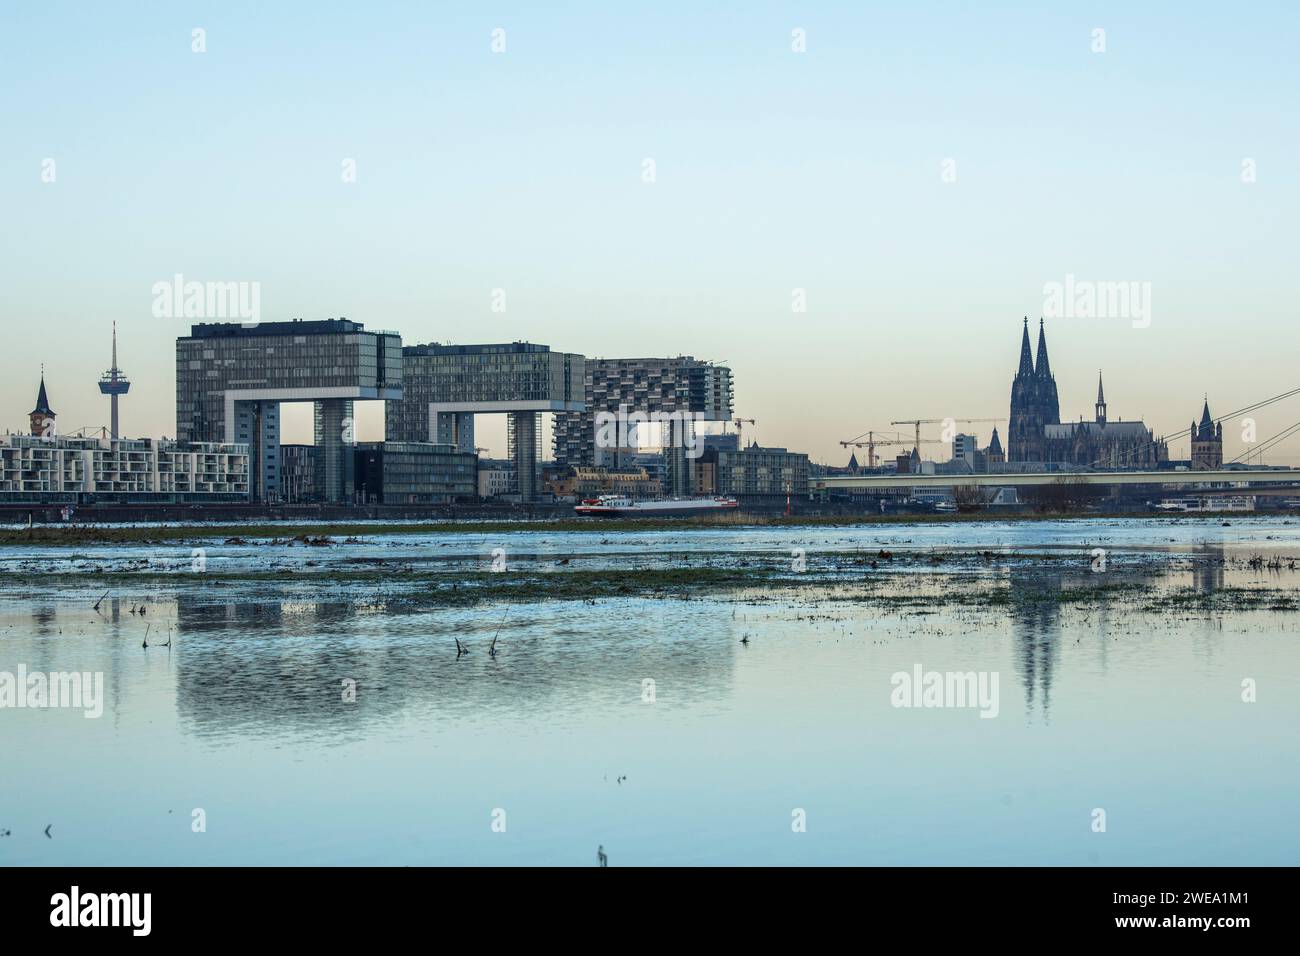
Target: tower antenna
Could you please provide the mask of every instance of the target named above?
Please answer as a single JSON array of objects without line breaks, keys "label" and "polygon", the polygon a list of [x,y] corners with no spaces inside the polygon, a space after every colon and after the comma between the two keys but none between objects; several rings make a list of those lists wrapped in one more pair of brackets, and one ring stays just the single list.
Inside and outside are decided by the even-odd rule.
[{"label": "tower antenna", "polygon": [[129,380],[118,366],[117,359],[116,332],[116,325],[115,320],[112,324],[112,365],[104,374],[98,382],[101,394],[109,395],[111,404],[111,419],[110,436],[115,441],[121,437],[119,426],[119,396],[127,394],[130,386]]}]

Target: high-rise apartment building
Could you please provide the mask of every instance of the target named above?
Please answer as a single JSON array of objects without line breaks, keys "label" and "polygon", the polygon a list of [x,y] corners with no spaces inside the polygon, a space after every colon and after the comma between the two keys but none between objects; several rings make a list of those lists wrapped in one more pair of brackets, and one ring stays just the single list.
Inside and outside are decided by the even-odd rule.
[{"label": "high-rise apartment building", "polygon": [[[597,440],[597,414],[602,413],[684,413],[706,421],[728,421],[732,416],[732,382],[729,368],[686,356],[670,358],[588,359],[585,364],[584,387],[585,408],[582,412],[556,415],[553,447],[557,465],[573,467],[585,466],[624,467],[637,452],[635,447],[606,447]],[[666,482],[673,495],[690,493],[693,483],[687,450],[680,444],[665,449]]]}]

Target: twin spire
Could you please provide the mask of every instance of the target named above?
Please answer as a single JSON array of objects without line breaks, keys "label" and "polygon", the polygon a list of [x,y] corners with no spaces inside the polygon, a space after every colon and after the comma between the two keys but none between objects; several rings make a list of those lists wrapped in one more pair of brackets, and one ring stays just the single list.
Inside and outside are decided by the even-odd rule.
[{"label": "twin spire", "polygon": [[1041,318],[1036,361],[1033,357],[1028,330],[1028,316],[1025,316],[1019,367],[1017,377],[1028,377],[1036,375],[1040,377],[1051,378],[1051,374],[1043,322]]}]

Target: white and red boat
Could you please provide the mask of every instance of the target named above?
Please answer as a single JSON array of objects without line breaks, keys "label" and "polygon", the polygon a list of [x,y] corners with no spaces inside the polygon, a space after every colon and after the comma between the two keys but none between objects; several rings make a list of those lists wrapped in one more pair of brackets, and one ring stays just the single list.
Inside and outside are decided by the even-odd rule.
[{"label": "white and red boat", "polygon": [[734,498],[721,496],[692,498],[638,499],[620,495],[602,495],[595,498],[584,499],[574,509],[580,515],[615,517],[660,517],[702,515],[736,510],[740,503]]}]

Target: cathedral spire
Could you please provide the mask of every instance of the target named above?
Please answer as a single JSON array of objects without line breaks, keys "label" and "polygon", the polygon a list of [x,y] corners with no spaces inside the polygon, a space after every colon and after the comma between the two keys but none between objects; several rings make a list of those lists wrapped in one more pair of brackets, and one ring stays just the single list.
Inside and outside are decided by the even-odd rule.
[{"label": "cathedral spire", "polygon": [[1095,408],[1096,412],[1096,421],[1100,424],[1104,424],[1106,420],[1106,402],[1104,396],[1102,377],[1102,373],[1099,369],[1098,390],[1096,404]]},{"label": "cathedral spire", "polygon": [[1051,376],[1044,330],[1043,325],[1043,321],[1040,317],[1040,330],[1038,339],[1037,354],[1035,365],[1035,374],[1044,378],[1050,378]]},{"label": "cathedral spire", "polygon": [[1017,378],[1033,376],[1034,371],[1033,362],[1027,323],[1028,323],[1027,315],[1024,319],[1024,327],[1022,335],[1022,341],[1019,368],[1017,374]]}]

